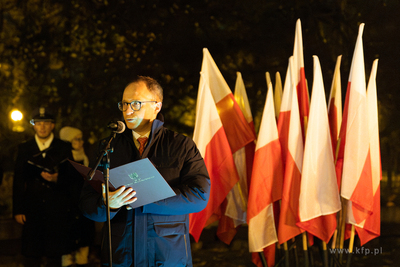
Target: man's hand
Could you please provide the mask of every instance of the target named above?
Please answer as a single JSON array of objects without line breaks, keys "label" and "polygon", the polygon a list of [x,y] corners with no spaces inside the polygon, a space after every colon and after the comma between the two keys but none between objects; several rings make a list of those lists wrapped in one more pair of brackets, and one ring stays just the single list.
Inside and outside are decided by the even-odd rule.
[{"label": "man's hand", "polygon": [[[125,205],[131,204],[137,200],[136,196],[135,198],[136,192],[131,188],[127,188],[124,185],[117,189],[118,190],[111,192],[110,190],[109,195],[109,205],[111,209],[117,209]],[[102,184],[103,192],[103,196],[104,202],[106,205],[105,198],[106,200],[105,191],[105,184]]]},{"label": "man's hand", "polygon": [[46,172],[42,171],[41,174],[42,178],[50,182],[52,182],[56,183],[58,179],[58,173],[53,173],[53,174]]},{"label": "man's hand", "polygon": [[23,214],[18,214],[14,216],[15,219],[18,223],[23,225],[24,224],[26,220],[26,216]]}]

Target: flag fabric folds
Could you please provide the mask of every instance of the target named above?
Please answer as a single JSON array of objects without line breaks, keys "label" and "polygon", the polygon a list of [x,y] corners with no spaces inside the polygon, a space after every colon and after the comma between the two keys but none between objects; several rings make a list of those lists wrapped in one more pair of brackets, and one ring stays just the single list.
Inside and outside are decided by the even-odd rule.
[{"label": "flag fabric folds", "polygon": [[366,220],[362,225],[362,227],[356,226],[356,230],[362,244],[366,243],[372,239],[380,236],[380,182],[382,178],[381,160],[380,153],[379,135],[378,116],[377,89],[376,91],[376,75],[378,62],[377,58],[373,63],[367,89],[367,97],[369,129],[369,141],[372,177],[373,203],[373,208],[371,213],[368,213]]},{"label": "flag fabric folds", "polygon": [[[289,92],[290,113],[287,148],[285,165],[280,216],[279,220],[278,235],[279,243],[281,244],[303,232],[305,232],[296,225],[299,220],[299,203],[300,189],[301,175],[303,156],[303,143],[297,94],[295,85],[292,83],[294,75],[293,64],[293,57],[290,57],[289,62],[289,66],[291,81],[290,80],[291,86],[284,88],[284,95]],[[282,111],[279,118],[280,121],[282,115]],[[282,102],[281,111],[283,106],[284,102]]]},{"label": "flag fabric folds", "polygon": [[317,56],[314,56],[314,77],[306,138],[303,161],[299,205],[299,211],[300,221],[297,225],[313,235],[328,243],[336,228],[336,212],[341,209],[340,199],[337,184],[332,146],[324,89],[322,74],[320,64]]},{"label": "flag fabric folds", "polygon": [[341,81],[340,68],[342,55],[338,56],[334,72],[330,93],[328,105],[328,116],[332,142],[333,151],[336,161],[337,152],[336,154],[337,148],[337,142],[339,137],[339,133],[340,127],[342,120],[342,104],[341,85]]},{"label": "flag fabric folds", "polygon": [[[240,179],[239,181],[230,192],[227,197],[227,205],[225,215],[233,219],[234,225],[236,227],[247,222],[246,221],[248,192],[252,170],[255,147],[255,142],[249,142],[246,146],[241,148],[233,155],[235,163]],[[240,108],[255,137],[254,123],[245,87],[241,73],[237,71],[237,77],[235,86],[234,97]]]},{"label": "flag fabric folds", "polygon": [[[225,80],[211,56],[208,50],[204,47],[198,98],[200,95],[200,90],[204,90],[211,93],[212,98],[207,100],[213,103],[202,102],[199,98],[197,103],[195,132],[200,127],[209,128],[208,124],[197,124],[198,117],[203,117],[204,108],[211,108],[216,110],[221,126],[224,130],[225,138],[228,142],[230,150],[216,144],[210,144],[210,151],[217,151],[223,154],[228,159],[227,153],[230,153],[229,161],[220,164],[227,164],[232,168],[229,173],[224,173],[225,169],[214,164],[222,159],[211,158],[210,154],[203,155],[208,169],[209,173],[214,175],[211,181],[216,186],[211,185],[211,194],[210,198],[215,199],[210,206],[208,205],[205,210],[196,215],[191,215],[190,228],[194,237],[198,239],[202,229],[207,225],[217,220],[221,220],[219,225],[217,234],[222,241],[229,244],[236,232],[234,228],[232,219],[225,216],[225,209],[227,205],[226,197],[233,187],[240,180],[234,161],[232,164],[233,156],[232,155],[249,143],[254,141],[255,135],[251,129]],[[209,138],[207,134],[193,136],[196,144],[202,139]],[[206,119],[202,119],[201,122],[206,121]],[[218,182],[222,184],[217,187]],[[209,141],[210,139],[201,142]]]},{"label": "flag fabric folds", "polygon": [[[348,107],[345,124],[346,122],[345,131],[346,129],[345,140],[341,190],[341,194],[343,198],[350,200],[350,205],[354,208],[348,209],[351,215],[353,209],[372,210],[373,200],[371,170],[369,147],[368,124],[366,90],[362,36],[364,24],[361,24],[360,26],[350,71],[347,92],[349,94]],[[366,218],[349,216],[349,222],[353,224],[359,223]]]},{"label": "flag fabric folds", "polygon": [[189,215],[189,229],[190,233],[194,238],[197,243],[202,231],[206,226],[219,219],[219,208],[228,193],[239,180],[228,140],[211,93],[207,76],[201,73],[199,87],[196,111],[196,119],[193,139],[204,159],[211,181],[211,190],[209,200],[205,209],[197,213],[193,213]]},{"label": "flag fabric folds", "polygon": [[[360,24],[352,61],[347,89],[345,105],[340,135],[340,146],[337,164],[336,168],[341,174],[341,196],[347,200],[347,207],[346,222],[356,226],[356,231],[363,227],[368,216],[373,213],[375,203],[374,198],[374,187],[372,173],[370,146],[369,126],[370,122],[368,116],[368,106],[366,92],[364,61],[362,38],[364,24]],[[342,159],[342,167],[340,161]]]},{"label": "flag fabric folds", "polygon": [[[279,199],[282,190],[283,168],[281,154],[281,150],[274,111],[274,105],[272,83],[269,81],[267,95],[259,131],[254,159],[253,170],[250,187],[248,205],[248,228],[249,248],[250,252],[260,252],[264,253],[266,247],[273,245],[278,241],[276,231],[273,207],[273,203]],[[275,258],[266,256],[268,262],[268,266],[272,266]]]},{"label": "flag fabric folds", "polygon": [[302,132],[303,136],[303,140],[305,140],[305,135],[307,127],[308,118],[309,110],[309,97],[307,85],[306,81],[304,63],[303,48],[303,44],[301,22],[299,18],[296,23],[295,32],[294,46],[293,53],[293,68],[295,72],[294,74],[293,81],[297,89],[298,102]]}]

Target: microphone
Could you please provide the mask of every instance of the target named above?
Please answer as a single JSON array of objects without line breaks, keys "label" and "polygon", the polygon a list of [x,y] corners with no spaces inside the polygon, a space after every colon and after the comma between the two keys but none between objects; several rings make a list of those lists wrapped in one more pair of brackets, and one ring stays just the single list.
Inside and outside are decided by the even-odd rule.
[{"label": "microphone", "polygon": [[87,180],[92,180],[94,176],[95,172],[101,161],[109,152],[113,152],[113,151],[112,147],[110,150],[110,145],[112,141],[115,137],[117,133],[121,133],[125,131],[125,124],[121,121],[112,121],[108,123],[107,127],[113,131],[113,134],[110,135],[108,139],[104,139],[101,143],[101,148],[102,146],[101,152],[98,156],[96,160],[96,164],[95,167],[90,170],[86,177]]},{"label": "microphone", "polygon": [[106,126],[114,132],[117,133],[121,133],[125,131],[125,124],[121,121],[112,121]]}]

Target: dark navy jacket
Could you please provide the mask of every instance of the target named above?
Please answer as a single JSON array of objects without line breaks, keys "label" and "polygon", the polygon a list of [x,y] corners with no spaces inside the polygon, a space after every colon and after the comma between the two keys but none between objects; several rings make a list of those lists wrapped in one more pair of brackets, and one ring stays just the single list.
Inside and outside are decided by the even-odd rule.
[{"label": "dark navy jacket", "polygon": [[[210,191],[210,179],[204,161],[192,139],[169,130],[163,126],[162,117],[160,114],[153,123],[149,141],[141,157],[133,141],[132,130],[126,129],[122,134],[117,134],[111,145],[114,151],[110,155],[110,168],[114,168],[146,157],[150,160],[175,192],[176,196],[169,198],[134,209],[129,210],[123,207],[116,211],[112,210],[110,215],[111,219],[112,248],[113,266],[174,266],[192,266],[192,260],[189,235],[189,213],[199,212],[206,207]],[[96,221],[106,221],[106,209],[102,196],[98,193],[87,183],[83,188],[80,203],[81,210],[89,218]],[[102,256],[108,255],[108,242],[103,242]],[[104,265],[108,263],[106,256],[102,260]]]},{"label": "dark navy jacket", "polygon": [[[78,204],[79,197],[83,182],[82,177],[70,171],[66,158],[72,159],[71,145],[59,139],[54,138],[43,159],[35,139],[30,140],[19,145],[14,174],[13,191],[13,215],[22,214],[26,215],[26,221],[23,227],[22,240],[22,251],[23,255],[31,257],[38,257],[42,256],[57,257],[62,255],[71,253],[75,249],[77,237],[74,227],[77,223],[76,219],[79,215]],[[49,182],[40,177],[44,167],[48,171],[54,167],[57,167],[59,175],[56,183]]]}]

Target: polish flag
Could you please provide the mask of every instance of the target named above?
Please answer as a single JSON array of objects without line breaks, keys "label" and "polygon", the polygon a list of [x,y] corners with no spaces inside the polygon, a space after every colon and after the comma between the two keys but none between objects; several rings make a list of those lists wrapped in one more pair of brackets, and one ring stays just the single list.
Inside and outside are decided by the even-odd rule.
[{"label": "polish flag", "polygon": [[[212,97],[217,109],[219,117],[222,123],[232,154],[233,154],[249,143],[255,141],[255,134],[250,128],[228,85],[222,75],[207,48],[203,48],[203,59],[201,72],[208,84]],[[219,207],[219,210],[214,213],[215,215],[211,221],[220,220],[218,225],[217,234],[220,239],[227,244],[229,244],[235,235],[237,231],[235,228],[233,219],[225,215],[225,210],[227,205],[227,201],[224,201],[223,205]],[[230,179],[236,183],[241,180],[234,176]],[[230,189],[225,196],[226,197],[233,187],[230,187]]]},{"label": "polish flag", "polygon": [[[291,86],[284,88],[284,96],[282,106],[283,107],[286,92],[290,95],[289,100],[291,104],[290,109],[290,120],[288,130],[288,150],[286,156],[286,160],[285,164],[282,196],[280,217],[279,220],[278,237],[280,245],[281,244],[298,235],[305,231],[301,229],[295,224],[299,221],[299,203],[301,179],[301,175],[303,156],[303,143],[297,94],[294,84],[292,83],[294,75],[293,64],[293,57],[290,57],[289,62],[289,66],[291,81],[290,80]],[[279,119],[280,121],[283,114],[281,113]]]},{"label": "polish flag", "polygon": [[333,151],[336,161],[337,149],[337,142],[339,137],[339,133],[340,127],[342,120],[342,106],[341,83],[341,79],[340,70],[341,60],[342,56],[340,54],[337,59],[332,82],[328,105],[328,116],[332,142]]},{"label": "polish flag", "polygon": [[248,205],[248,227],[249,249],[253,254],[253,261],[258,267],[260,262],[257,256],[254,252],[263,252],[268,262],[268,266],[274,266],[275,244],[278,240],[277,237],[274,216],[273,203],[280,199],[280,193],[282,190],[283,168],[280,145],[275,116],[272,84],[269,80],[268,87],[268,91],[259,132],[255,154],[253,168]]},{"label": "polish flag", "polygon": [[370,213],[372,213],[374,206],[374,191],[372,177],[369,130],[368,107],[366,93],[364,62],[362,36],[364,24],[360,24],[350,72],[346,98],[345,107],[341,130],[341,143],[344,143],[343,166],[341,182],[341,196],[348,200],[347,211],[347,223],[355,225],[361,226]]},{"label": "polish flag", "polygon": [[290,73],[290,60],[289,62],[285,78],[284,88],[283,91],[280,111],[278,121],[278,132],[281,146],[282,154],[283,165],[285,170],[285,166],[288,150],[288,140],[289,128],[291,113],[292,104],[291,100],[292,96],[292,79]]},{"label": "polish flag", "polygon": [[[234,225],[235,227],[246,223],[246,217],[248,193],[252,170],[255,147],[255,142],[251,142],[246,145],[233,154],[235,163],[240,179],[239,183],[237,183],[227,196],[227,205],[225,215],[233,219]],[[254,123],[245,87],[241,73],[237,71],[237,77],[235,86],[234,97],[240,108],[255,137]]]},{"label": "polish flag", "polygon": [[247,144],[255,140],[257,138],[245,118],[230,89],[207,48],[203,48],[203,59],[201,72],[207,75],[210,89],[225,131],[233,154],[234,153]]},{"label": "polish flag", "polygon": [[208,76],[201,72],[196,110],[196,120],[194,130],[193,139],[204,159],[211,181],[211,188],[209,200],[205,209],[197,213],[193,213],[189,215],[189,231],[192,236],[197,243],[202,231],[206,226],[219,219],[220,210],[220,206],[225,199],[228,193],[239,180],[229,143],[215,104],[209,85]]},{"label": "polish flag", "polygon": [[303,139],[305,141],[305,134],[307,127],[308,118],[309,110],[309,95],[306,81],[304,65],[303,45],[301,22],[299,18],[296,23],[295,31],[295,35],[293,55],[293,67],[295,71],[295,74],[293,82],[297,89],[298,101],[300,116]]},{"label": "polish flag", "polygon": [[362,212],[367,212],[367,219],[355,228],[360,239],[361,246],[362,245],[375,238],[380,236],[380,182],[382,178],[381,160],[380,151],[379,137],[378,114],[377,94],[376,85],[376,75],[378,62],[377,58],[373,63],[373,64],[368,84],[367,92],[368,114],[369,123],[370,151],[372,177],[373,201],[373,207],[372,212],[364,211]]},{"label": "polish flag", "polygon": [[313,56],[314,62],[314,76],[309,117],[304,153],[299,203],[300,222],[296,224],[303,229],[327,243],[328,243],[336,228],[336,214],[341,208],[339,192],[337,185],[334,160],[329,125],[324,87],[320,63],[317,56]]}]

